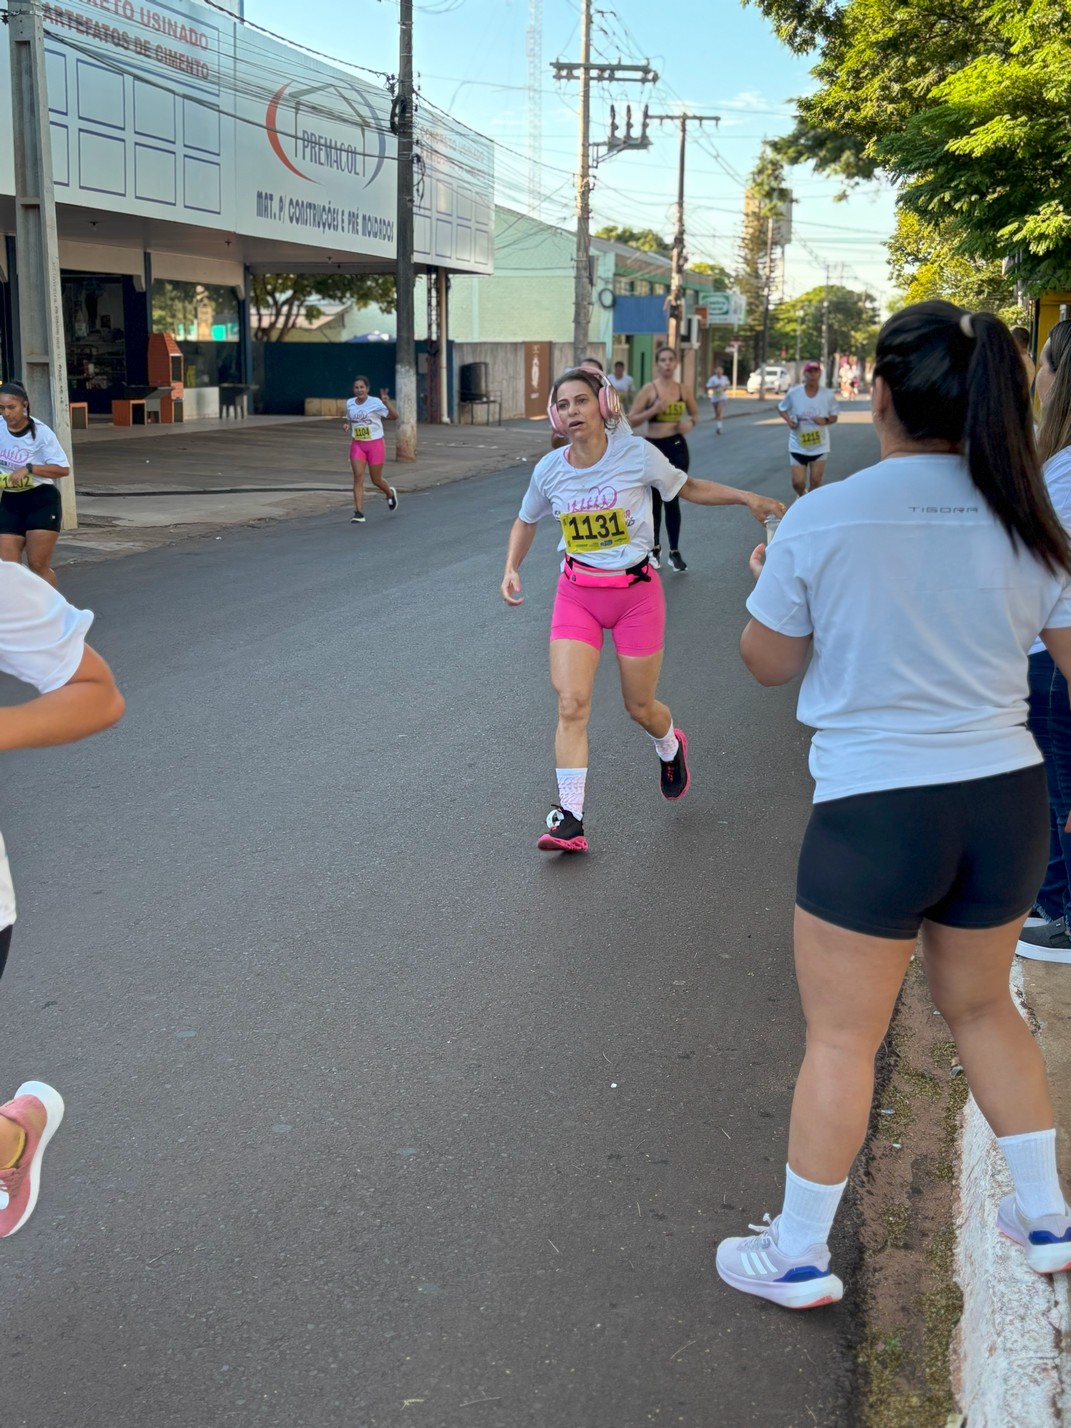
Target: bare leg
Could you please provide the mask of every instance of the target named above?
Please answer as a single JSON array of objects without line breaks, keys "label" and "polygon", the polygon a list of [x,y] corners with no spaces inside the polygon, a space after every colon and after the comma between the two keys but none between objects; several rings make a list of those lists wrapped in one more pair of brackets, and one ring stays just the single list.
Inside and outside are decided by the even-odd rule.
[{"label": "bare leg", "polygon": [[842,1183],[865,1139],[873,1094],[874,1058],[885,1036],[916,939],[887,939],[863,935],[829,924],[796,907],[794,922],[796,972],[807,1026],[806,1052],[794,1093],[790,1125],[788,1161],[795,1174],[824,1186]]},{"label": "bare leg", "polygon": [[810,479],[809,490],[817,489],[822,483],[826,467],[826,460],[821,460],[810,464],[809,471]]},{"label": "bare leg", "polygon": [[550,642],[550,672],[552,685],[558,697],[558,722],[555,739],[556,766],[560,768],[586,768],[588,764],[588,745],[587,728],[590,714],[593,685],[601,651],[583,641],[555,639]]},{"label": "bare leg", "polygon": [[806,493],[807,487],[807,470],[806,466],[790,463],[790,470],[793,489],[797,498]]},{"label": "bare leg", "polygon": [[23,1135],[22,1128],[13,1121],[9,1120],[5,1117],[0,1116],[0,1167],[7,1167],[11,1165],[19,1151]]},{"label": "bare leg", "polygon": [[32,572],[55,587],[57,583],[55,574],[51,567],[51,560],[58,537],[58,532],[47,530],[30,530],[26,536],[26,553],[27,565]]},{"label": "bare leg", "polygon": [[363,495],[366,464],[363,460],[356,458],[351,458],[351,466],[353,474],[354,509],[358,512],[363,512]]},{"label": "bare leg", "polygon": [[629,716],[655,738],[663,738],[671,731],[671,710],[655,696],[664,653],[660,651],[653,655],[644,657],[618,656],[622,697]]},{"label": "bare leg", "polygon": [[21,562],[25,541],[22,536],[6,534],[0,536],[0,560],[16,563]]},{"label": "bare leg", "polygon": [[1022,918],[993,930],[962,930],[926,921],[923,928],[924,963],[933,1001],[949,1025],[972,1092],[989,1125],[998,1137],[1049,1129],[1055,1124],[1043,1059],[1037,1043],[1013,1002],[1008,979]]},{"label": "bare leg", "polygon": [[383,463],[378,464],[370,464],[368,468],[369,475],[374,485],[388,498],[391,494],[391,488],[382,475],[383,467]]}]

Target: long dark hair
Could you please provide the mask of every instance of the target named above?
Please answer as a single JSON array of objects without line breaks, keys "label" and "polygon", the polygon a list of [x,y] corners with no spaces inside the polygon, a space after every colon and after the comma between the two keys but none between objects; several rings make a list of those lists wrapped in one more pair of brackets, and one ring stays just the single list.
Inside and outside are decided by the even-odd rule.
[{"label": "long dark hair", "polygon": [[1027,377],[1019,350],[1002,320],[987,312],[969,313],[949,302],[931,301],[907,306],[886,322],[878,337],[874,376],[886,382],[897,419],[909,438],[917,442],[942,441],[962,445],[972,482],[1015,546],[1020,542],[1051,572],[1071,571],[1071,543],[1047,496],[1033,434]]},{"label": "long dark hair", "polygon": [[36,438],[36,425],[30,413],[30,401],[27,393],[22,384],[14,380],[0,383],[0,394],[13,396],[25,402],[26,406],[26,417],[31,438]]},{"label": "long dark hair", "polygon": [[1055,324],[1049,331],[1042,358],[1055,377],[1044,404],[1038,438],[1039,456],[1043,463],[1071,444],[1071,320],[1064,320]]}]

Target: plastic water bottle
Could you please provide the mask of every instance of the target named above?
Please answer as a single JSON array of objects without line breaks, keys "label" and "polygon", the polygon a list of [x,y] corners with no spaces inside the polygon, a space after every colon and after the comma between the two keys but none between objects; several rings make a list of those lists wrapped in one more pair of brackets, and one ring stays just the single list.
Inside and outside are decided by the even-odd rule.
[{"label": "plastic water bottle", "polygon": [[780,524],[781,517],[773,516],[767,516],[764,523],[765,529],[765,542],[768,547],[775,535]]}]

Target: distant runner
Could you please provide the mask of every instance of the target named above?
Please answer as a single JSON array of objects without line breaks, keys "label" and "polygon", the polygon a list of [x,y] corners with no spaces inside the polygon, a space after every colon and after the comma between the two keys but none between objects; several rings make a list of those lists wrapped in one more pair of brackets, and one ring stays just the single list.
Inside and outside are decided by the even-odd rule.
[{"label": "distant runner", "polygon": [[723,366],[719,364],[715,368],[714,372],[705,384],[711,403],[714,416],[716,420],[716,434],[721,434],[727,392],[730,384],[730,378],[725,374]]},{"label": "distant runner", "polygon": [[[646,437],[679,471],[688,472],[691,457],[685,435],[692,430],[699,417],[694,395],[673,377],[678,364],[678,355],[672,347],[662,345],[656,355],[656,374],[653,380],[642,387],[627,418],[633,428],[647,423]],[[653,542],[650,553],[650,563],[656,571],[661,565],[660,539],[663,503],[665,507],[666,528],[669,545],[669,564],[676,573],[684,573],[687,567],[679,548],[681,513],[679,498],[675,496],[665,501],[656,488],[653,494]]]},{"label": "distant runner", "polygon": [[820,386],[821,363],[808,361],[803,367],[804,383],[790,388],[778,405],[778,411],[790,429],[788,445],[792,484],[797,498],[821,485],[830,449],[829,427],[837,422],[839,411],[836,396],[831,389]]},{"label": "distant runner", "polygon": [[366,469],[374,485],[386,495],[388,508],[392,512],[398,508],[397,490],[383,479],[382,472],[385,459],[384,420],[397,420],[398,414],[390,400],[387,389],[381,389],[380,398],[370,397],[368,378],[359,375],[354,381],[352,398],[348,399],[345,426],[351,435],[350,461],[353,474],[354,512],[350,523],[364,523],[366,519],[363,512],[364,479]]}]

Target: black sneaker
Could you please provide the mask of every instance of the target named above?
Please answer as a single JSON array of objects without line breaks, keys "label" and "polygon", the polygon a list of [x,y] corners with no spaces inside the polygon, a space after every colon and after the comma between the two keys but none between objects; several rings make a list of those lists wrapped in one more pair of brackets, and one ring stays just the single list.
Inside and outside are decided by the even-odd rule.
[{"label": "black sneaker", "polygon": [[673,759],[668,761],[660,760],[660,785],[662,796],[669,800],[677,800],[684,796],[690,785],[690,775],[686,763],[687,747],[687,737],[681,729],[677,728],[675,732],[679,742],[678,750]]},{"label": "black sneaker", "polygon": [[551,811],[546,820],[548,831],[541,836],[537,844],[538,850],[573,853],[588,851],[588,845],[584,833],[583,822],[567,809],[556,806]]},{"label": "black sneaker", "polygon": [[678,573],[684,573],[687,569],[686,563],[678,550],[671,550],[668,557],[669,563],[672,569]]},{"label": "black sneaker", "polygon": [[355,510],[353,515],[351,518],[351,523],[365,523],[366,518],[362,511]]},{"label": "black sneaker", "polygon": [[1071,939],[1065,918],[1060,918],[1043,926],[1025,927],[1020,934],[1016,950],[1019,956],[1032,960],[1071,964]]},{"label": "black sneaker", "polygon": [[390,493],[387,499],[388,509],[393,512],[398,507],[398,495],[395,487],[391,486],[389,489]]}]

